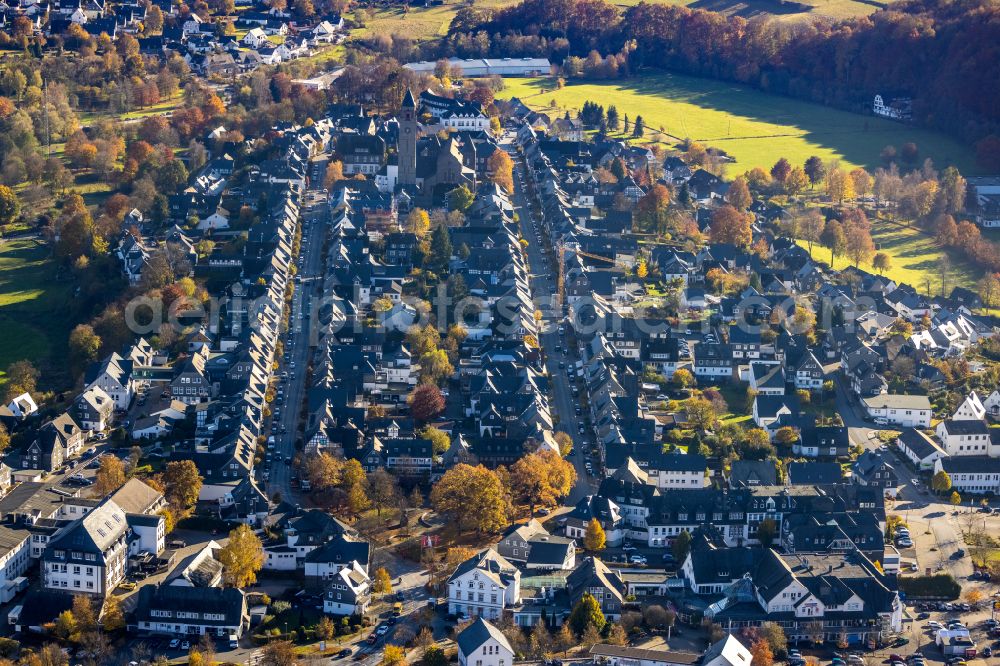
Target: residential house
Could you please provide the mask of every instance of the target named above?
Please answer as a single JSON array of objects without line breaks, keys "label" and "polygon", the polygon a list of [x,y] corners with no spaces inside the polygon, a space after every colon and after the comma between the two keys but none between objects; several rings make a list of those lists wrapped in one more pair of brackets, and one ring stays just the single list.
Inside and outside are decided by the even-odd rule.
[{"label": "residential house", "polygon": [[928,397],[923,395],[882,394],[876,396],[863,398],[863,404],[869,416],[875,419],[877,423],[882,422],[887,425],[896,425],[904,427],[917,427],[926,428],[930,427],[932,410]]},{"label": "residential house", "polygon": [[465,628],[457,637],[459,666],[512,666],[514,659],[514,652],[504,634],[492,624],[481,617],[477,617],[474,622]]},{"label": "residential house", "polygon": [[448,612],[452,614],[463,614],[468,617],[481,617],[492,620],[499,620],[503,615],[504,609],[519,603],[521,573],[512,563],[501,556],[494,549],[490,548],[480,552],[459,565],[448,581]]},{"label": "residential house", "polygon": [[921,470],[929,470],[933,469],[937,460],[948,455],[938,444],[935,440],[915,428],[908,428],[903,430],[897,440],[897,447],[902,454]]},{"label": "residential house", "polygon": [[73,594],[80,593],[105,597],[124,580],[127,571],[128,541],[129,528],[125,512],[110,499],[105,499],[88,513],[65,527],[49,540],[42,556],[42,583],[45,588],[62,590]]}]

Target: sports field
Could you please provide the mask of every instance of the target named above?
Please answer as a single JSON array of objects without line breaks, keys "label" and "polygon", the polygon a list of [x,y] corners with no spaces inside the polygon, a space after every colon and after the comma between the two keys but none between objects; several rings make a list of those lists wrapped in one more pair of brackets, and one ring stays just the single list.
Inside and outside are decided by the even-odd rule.
[{"label": "sports field", "polygon": [[727,169],[730,174],[741,173],[755,166],[769,167],[782,156],[794,164],[801,164],[813,154],[827,160],[838,160],[846,167],[863,166],[870,169],[880,166],[879,153],[884,146],[915,142],[920,150],[920,161],[929,156],[939,168],[954,164],[964,173],[976,173],[972,150],[943,135],[870,116],[836,110],[820,105],[761,92],[749,87],[692,77],[659,73],[605,82],[571,83],[557,91],[553,78],[507,78],[500,98],[517,97],[534,109],[561,116],[568,110],[573,115],[588,99],[604,105],[615,104],[621,115],[627,114],[631,121],[641,114],[647,128],[646,139],[671,144],[690,138],[725,151],[737,161]]}]

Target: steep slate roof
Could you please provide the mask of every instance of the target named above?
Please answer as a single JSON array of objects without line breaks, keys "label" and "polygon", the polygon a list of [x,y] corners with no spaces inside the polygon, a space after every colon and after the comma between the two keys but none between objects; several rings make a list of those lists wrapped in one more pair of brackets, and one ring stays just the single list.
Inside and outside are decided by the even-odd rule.
[{"label": "steep slate roof", "polygon": [[477,617],[475,621],[461,632],[457,639],[458,646],[463,654],[470,655],[490,639],[494,640],[507,650],[514,653],[507,639],[501,631],[481,617]]}]

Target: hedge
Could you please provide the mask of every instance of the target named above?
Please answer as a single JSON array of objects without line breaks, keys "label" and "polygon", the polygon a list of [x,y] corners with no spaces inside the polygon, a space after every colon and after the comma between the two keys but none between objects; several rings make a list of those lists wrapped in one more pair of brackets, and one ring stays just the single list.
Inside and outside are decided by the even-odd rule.
[{"label": "hedge", "polygon": [[930,599],[953,600],[959,598],[961,591],[961,586],[951,574],[942,573],[930,576],[900,577],[898,581],[900,591],[904,593],[908,599]]}]

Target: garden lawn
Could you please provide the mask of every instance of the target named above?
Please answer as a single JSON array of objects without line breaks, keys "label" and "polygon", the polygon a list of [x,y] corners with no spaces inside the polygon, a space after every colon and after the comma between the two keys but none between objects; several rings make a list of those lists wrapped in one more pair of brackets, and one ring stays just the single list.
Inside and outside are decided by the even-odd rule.
[{"label": "garden lawn", "polygon": [[838,160],[847,167],[863,166],[870,169],[880,166],[880,152],[884,146],[915,142],[920,150],[920,159],[931,157],[938,168],[954,164],[964,173],[976,173],[972,151],[944,135],[871,116],[844,112],[820,105],[765,93],[746,86],[693,77],[662,73],[655,73],[626,79],[601,82],[571,83],[558,91],[552,78],[507,78],[500,98],[516,97],[537,110],[561,117],[567,110],[574,116],[588,99],[604,105],[615,104],[622,118],[626,113],[632,121],[641,114],[647,129],[645,139],[674,145],[687,137],[725,151],[737,161],[727,167],[730,176],[744,172],[755,166],[770,168],[781,156],[800,166],[809,156],[816,155],[826,160]]},{"label": "garden lawn", "polygon": [[[876,219],[872,224],[872,237],[878,250],[891,256],[892,267],[884,274],[895,282],[908,284],[920,292],[929,295],[941,294],[942,282],[942,266],[949,266],[945,281],[945,291],[949,293],[955,285],[975,289],[975,284],[983,275],[983,270],[976,267],[955,252],[943,248],[930,236],[913,227],[906,227]],[[830,251],[816,243],[812,252],[813,259],[830,264]],[[840,271],[852,263],[847,257],[838,256],[832,267]],[[872,272],[876,272],[870,264],[863,263],[860,268]],[[805,243],[798,241],[805,248]]]},{"label": "garden lawn", "polygon": [[45,245],[35,239],[12,239],[0,243],[0,372],[16,360],[28,359],[35,363],[55,355],[62,356],[65,352],[68,331],[66,319],[59,313],[64,312],[69,295],[68,284],[57,281],[55,266]]}]

